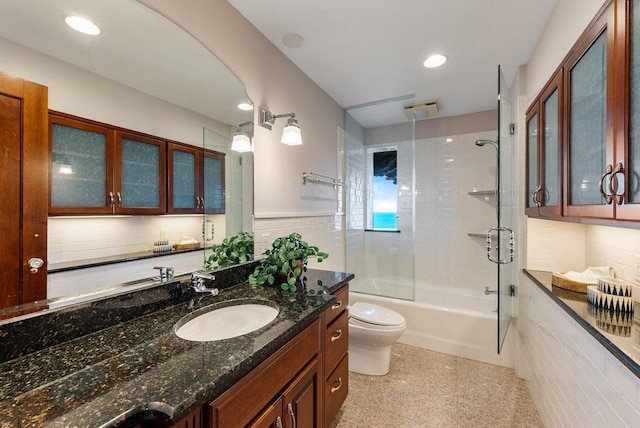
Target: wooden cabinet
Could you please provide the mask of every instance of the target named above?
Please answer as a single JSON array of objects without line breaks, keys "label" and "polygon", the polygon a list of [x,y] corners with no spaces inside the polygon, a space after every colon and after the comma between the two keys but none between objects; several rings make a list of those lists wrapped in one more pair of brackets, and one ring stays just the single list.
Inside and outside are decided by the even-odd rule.
[{"label": "wooden cabinet", "polygon": [[347,284],[335,293],[336,301],[323,315],[325,322],[323,347],[324,361],[324,416],[325,426],[330,426],[334,420],[348,393],[348,312],[347,308],[349,296],[349,288]]},{"label": "wooden cabinet", "polygon": [[208,426],[213,428],[240,427],[265,428],[290,428],[327,427],[331,425],[348,392],[348,285],[335,292],[336,302],[323,313],[321,317],[299,334],[295,338],[207,406]]},{"label": "wooden cabinet", "polygon": [[186,214],[191,213],[225,214],[225,154],[182,144],[170,142],[167,147],[168,153],[168,213]]},{"label": "wooden cabinet", "polygon": [[166,153],[165,142],[157,138],[114,128],[98,123],[59,113],[52,112],[49,116],[51,139],[51,184],[49,213],[54,215],[77,214],[161,214],[166,213]]},{"label": "wooden cabinet", "polygon": [[[605,224],[626,225],[621,222],[640,221],[640,10],[640,0],[611,0],[605,4],[571,50],[554,75],[528,110],[526,117],[527,149],[527,215]],[[553,190],[557,179],[559,184],[561,208],[556,203],[559,194]],[[554,114],[557,103],[557,128],[550,126],[556,123]],[[638,227],[630,222],[627,226]],[[558,172],[553,171],[558,164]]]},{"label": "wooden cabinet", "polygon": [[[0,273],[0,309],[47,298],[47,217],[49,145],[47,121],[47,107],[48,91],[47,87],[0,73],[0,161],[0,187],[3,192],[0,208],[0,252],[3,258]],[[31,273],[28,261],[33,258],[43,259],[45,266]]]},{"label": "wooden cabinet", "polygon": [[208,406],[209,427],[278,426],[278,417],[284,427],[293,427],[294,417],[298,427],[322,427],[322,386],[319,363],[321,330],[320,320],[316,320],[281,349],[262,363]]},{"label": "wooden cabinet", "polygon": [[526,116],[527,158],[527,197],[526,214],[536,216],[547,216],[556,217],[561,216],[562,201],[561,196],[561,176],[562,154],[560,144],[562,140],[562,68],[554,76],[527,112]]},{"label": "wooden cabinet", "polygon": [[611,194],[614,153],[613,111],[614,101],[614,58],[615,48],[614,7],[609,5],[583,36],[565,62],[564,69],[566,116],[566,148],[564,203],[564,212],[566,216],[605,218],[613,218],[614,212],[610,198]]}]

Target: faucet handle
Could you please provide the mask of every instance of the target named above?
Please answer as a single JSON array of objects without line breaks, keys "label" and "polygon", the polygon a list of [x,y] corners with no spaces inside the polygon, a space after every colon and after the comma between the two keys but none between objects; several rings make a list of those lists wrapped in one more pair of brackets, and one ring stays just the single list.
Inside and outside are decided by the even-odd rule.
[{"label": "faucet handle", "polygon": [[174,279],[174,268],[172,267],[167,267],[159,266],[153,268],[159,270],[161,283],[162,282],[166,282],[166,281]]}]

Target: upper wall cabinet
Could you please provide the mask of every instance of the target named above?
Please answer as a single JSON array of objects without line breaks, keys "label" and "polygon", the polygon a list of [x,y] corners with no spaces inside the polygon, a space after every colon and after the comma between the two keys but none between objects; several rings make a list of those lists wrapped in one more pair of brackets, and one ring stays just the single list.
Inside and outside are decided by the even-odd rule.
[{"label": "upper wall cabinet", "polygon": [[528,196],[527,200],[526,213],[533,216],[560,216],[562,207],[561,198],[561,166],[562,154],[560,148],[562,125],[562,70],[559,70],[547,85],[540,96],[529,109],[526,116],[527,132],[527,163],[528,169],[527,182]]},{"label": "upper wall cabinet", "polygon": [[564,70],[566,112],[566,150],[564,204],[564,216],[576,217],[613,218],[614,211],[611,206],[612,182],[614,152],[613,121],[614,70],[615,36],[614,23],[614,8],[609,6],[583,37],[565,63]]},{"label": "upper wall cabinet", "polygon": [[151,137],[114,129],[86,121],[50,113],[51,155],[51,169],[50,214],[61,215],[116,214],[162,214],[166,212],[166,150],[164,141]]},{"label": "upper wall cabinet", "polygon": [[[565,59],[545,88],[527,111],[527,214],[542,217],[548,215],[555,218],[587,219],[630,221],[640,221],[640,9],[640,0],[612,0],[607,2]],[[562,183],[561,207],[554,206],[558,194],[553,189],[556,183]],[[556,162],[552,161],[556,152]]]}]

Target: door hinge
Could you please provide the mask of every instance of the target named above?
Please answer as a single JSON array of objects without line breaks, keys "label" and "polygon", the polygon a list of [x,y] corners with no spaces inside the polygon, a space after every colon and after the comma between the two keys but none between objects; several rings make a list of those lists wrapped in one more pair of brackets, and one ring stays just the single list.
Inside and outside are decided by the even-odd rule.
[{"label": "door hinge", "polygon": [[510,135],[515,135],[515,123],[510,123]]},{"label": "door hinge", "polygon": [[510,287],[510,294],[513,298],[515,295],[515,285],[511,284]]}]

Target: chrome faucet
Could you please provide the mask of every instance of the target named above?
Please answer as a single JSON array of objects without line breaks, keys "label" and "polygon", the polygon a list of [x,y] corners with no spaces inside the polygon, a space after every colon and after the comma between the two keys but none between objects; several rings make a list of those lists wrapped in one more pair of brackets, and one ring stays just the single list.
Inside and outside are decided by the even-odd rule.
[{"label": "chrome faucet", "polygon": [[198,271],[191,274],[191,286],[196,292],[201,293],[209,293],[214,296],[218,295],[219,291],[218,288],[207,288],[205,285],[205,280],[209,280],[211,281],[215,280],[215,275],[206,272]]}]

